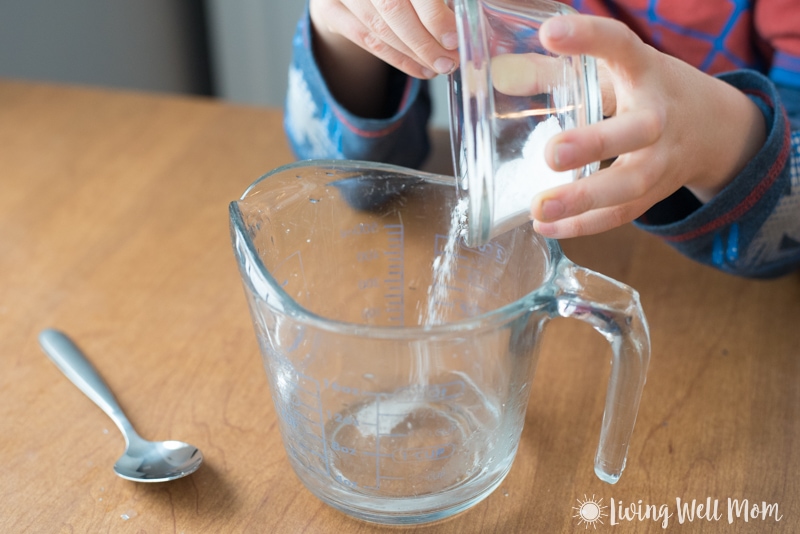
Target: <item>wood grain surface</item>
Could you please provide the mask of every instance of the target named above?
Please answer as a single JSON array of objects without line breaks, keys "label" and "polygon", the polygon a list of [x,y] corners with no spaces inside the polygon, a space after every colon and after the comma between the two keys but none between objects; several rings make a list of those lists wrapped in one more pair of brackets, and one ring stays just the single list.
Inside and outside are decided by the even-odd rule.
[{"label": "wood grain surface", "polygon": [[[359,522],[321,503],[302,486],[288,464],[230,244],[227,207],[256,177],[293,159],[282,130],[280,110],[228,105],[211,100],[0,80],[0,454],[5,464],[0,480],[0,533],[388,532],[398,530]],[[591,471],[604,403],[610,351],[605,341],[583,322],[553,320],[546,333],[517,459],[509,476],[491,496],[467,512],[437,524],[404,529],[411,532],[458,533],[658,532],[800,533],[800,276],[768,281],[742,280],[690,262],[656,239],[628,226],[602,235],[562,243],[570,259],[638,288],[650,324],[653,355],[626,470],[617,486],[601,483]],[[37,346],[37,333],[48,326],[63,329],[86,351],[144,438],[186,440],[204,451],[206,462],[195,475],[171,483],[146,485],[118,479],[111,468],[123,449],[123,439],[111,421],[58,371]],[[582,521],[577,508],[586,500],[601,504],[602,524]]]}]

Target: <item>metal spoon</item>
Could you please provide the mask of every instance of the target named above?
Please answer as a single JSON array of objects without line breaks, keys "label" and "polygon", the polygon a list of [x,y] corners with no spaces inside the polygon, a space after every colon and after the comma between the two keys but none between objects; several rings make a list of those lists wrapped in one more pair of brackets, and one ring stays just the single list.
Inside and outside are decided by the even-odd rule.
[{"label": "metal spoon", "polygon": [[176,479],[190,474],[197,470],[203,459],[202,453],[194,446],[178,441],[153,442],[145,440],[138,435],[118,404],[113,395],[95,369],[74,343],[64,334],[54,329],[46,329],[39,334],[39,342],[45,353],[68,378],[112,419],[124,436],[126,443],[126,451],[114,466],[115,472],[124,479],[140,482],[161,482]]}]

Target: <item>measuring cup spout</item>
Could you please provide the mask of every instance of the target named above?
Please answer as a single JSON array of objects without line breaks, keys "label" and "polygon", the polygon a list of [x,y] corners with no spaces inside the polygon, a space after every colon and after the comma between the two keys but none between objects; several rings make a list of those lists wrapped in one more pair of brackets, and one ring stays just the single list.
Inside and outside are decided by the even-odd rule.
[{"label": "measuring cup spout", "polygon": [[259,253],[259,231],[261,224],[258,219],[259,211],[253,204],[241,200],[232,202],[229,206],[229,219],[232,244],[242,280],[248,290],[247,293],[267,303],[276,310],[284,311],[285,303],[288,297],[281,288],[269,274]]}]

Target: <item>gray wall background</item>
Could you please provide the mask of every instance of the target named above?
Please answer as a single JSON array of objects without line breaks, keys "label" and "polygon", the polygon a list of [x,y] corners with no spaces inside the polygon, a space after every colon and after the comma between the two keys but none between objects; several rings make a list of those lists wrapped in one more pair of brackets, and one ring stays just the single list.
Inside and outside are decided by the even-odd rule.
[{"label": "gray wall background", "polygon": [[211,87],[206,46],[202,2],[188,0],[0,0],[0,76],[7,77],[162,91],[210,94]]},{"label": "gray wall background", "polygon": [[[239,102],[277,106],[282,106],[286,88],[286,74],[291,53],[291,42],[297,21],[305,8],[306,0],[207,0],[214,76],[217,92],[221,97]],[[446,78],[439,76],[432,82],[432,92],[434,103],[433,125],[442,128],[448,128],[447,91]]]},{"label": "gray wall background", "polygon": [[287,74],[291,53],[291,43],[296,24],[305,7],[305,0],[206,0],[212,53],[212,61],[217,93],[221,97],[238,102],[278,106],[283,104],[287,81]]},{"label": "gray wall background", "polygon": [[[0,77],[84,84],[151,91],[214,95],[233,102],[270,106],[282,106],[286,89],[287,74],[295,25],[306,5],[306,0],[0,0]],[[434,83],[435,124],[447,126],[446,81],[440,77]]]}]

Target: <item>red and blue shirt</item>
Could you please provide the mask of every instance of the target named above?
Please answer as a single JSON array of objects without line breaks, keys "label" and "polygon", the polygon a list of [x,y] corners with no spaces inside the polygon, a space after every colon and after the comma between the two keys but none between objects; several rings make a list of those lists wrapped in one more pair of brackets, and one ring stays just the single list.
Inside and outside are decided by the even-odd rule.
[{"label": "red and blue shirt", "polygon": [[624,22],[646,42],[663,52],[681,59],[710,74],[718,74],[738,69],[748,68],[760,71],[776,82],[800,88],[800,4],[795,0],[616,0],[566,0],[577,10],[584,13],[612,17]]},{"label": "red and blue shirt", "polygon": [[[645,42],[723,80],[747,94],[762,111],[767,127],[767,139],[763,147],[726,189],[704,205],[683,188],[651,209],[635,223],[641,228],[660,237],[691,259],[734,274],[751,277],[775,276],[800,268],[800,0],[574,0],[564,2],[587,14],[613,17],[629,25]],[[300,21],[293,45],[294,56],[290,67],[284,126],[291,144],[298,158],[340,158],[379,161],[417,168],[422,164],[429,150],[427,127],[431,106],[426,83],[395,72],[389,87],[396,95],[397,109],[386,120],[357,117],[334,100],[317,65],[311,47],[310,22],[307,11]]]}]

